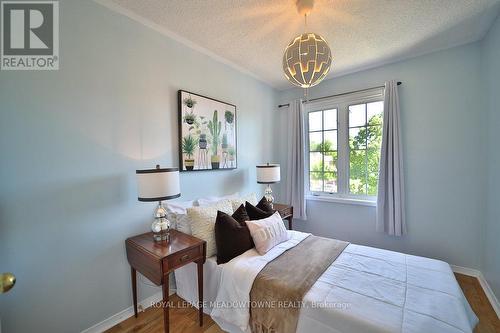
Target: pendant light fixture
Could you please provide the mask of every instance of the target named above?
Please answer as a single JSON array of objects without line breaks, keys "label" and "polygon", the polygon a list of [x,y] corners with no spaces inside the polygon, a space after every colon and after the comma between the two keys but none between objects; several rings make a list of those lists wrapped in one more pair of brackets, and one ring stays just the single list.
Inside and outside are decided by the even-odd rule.
[{"label": "pendant light fixture", "polygon": [[[283,70],[286,78],[294,85],[305,89],[317,85],[325,78],[329,71],[332,61],[331,51],[328,44],[323,37],[315,33],[306,32],[294,38],[285,49],[283,57]],[[311,11],[314,4],[314,0],[298,0],[296,4],[299,15],[304,15],[306,29],[307,27],[307,16]]]}]

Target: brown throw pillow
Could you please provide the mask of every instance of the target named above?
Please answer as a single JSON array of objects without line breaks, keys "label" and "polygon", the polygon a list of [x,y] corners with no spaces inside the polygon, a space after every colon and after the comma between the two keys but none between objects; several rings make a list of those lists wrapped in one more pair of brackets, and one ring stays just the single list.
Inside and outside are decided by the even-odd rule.
[{"label": "brown throw pillow", "polygon": [[255,207],[259,208],[260,209],[265,212],[273,212],[274,214],[274,210],[271,204],[272,203],[269,203],[265,197],[262,197],[262,198]]},{"label": "brown throw pillow", "polygon": [[[237,221],[244,227],[248,229],[248,227],[245,221],[249,221],[251,219],[250,218],[243,204],[241,204],[237,210],[232,214],[232,217]],[[254,246],[255,248],[255,245],[253,241],[253,238],[251,238],[252,249]]]},{"label": "brown throw pillow", "polygon": [[254,206],[247,201],[245,204],[245,208],[249,217],[250,217],[250,220],[257,220],[266,218],[272,215],[273,215],[274,212],[267,212],[255,206]]},{"label": "brown throw pillow", "polygon": [[246,226],[245,220],[246,221],[250,220],[250,218],[243,204],[241,204],[237,210],[232,214],[232,217],[241,224],[245,226]]},{"label": "brown throw pillow", "polygon": [[253,248],[254,244],[248,228],[245,222],[239,222],[231,216],[225,213],[218,211],[214,228],[217,253],[217,264],[223,264],[240,255],[248,250]]}]

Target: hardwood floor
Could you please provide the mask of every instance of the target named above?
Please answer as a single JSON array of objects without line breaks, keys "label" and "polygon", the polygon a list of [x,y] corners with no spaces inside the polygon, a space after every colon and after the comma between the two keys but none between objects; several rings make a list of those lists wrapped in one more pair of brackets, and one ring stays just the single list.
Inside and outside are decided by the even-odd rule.
[{"label": "hardwood floor", "polygon": [[459,274],[455,274],[456,277],[467,299],[473,310],[480,320],[473,333],[500,333],[500,321],[493,308],[489,302],[484,292],[477,279],[473,277]]},{"label": "hardwood floor", "polygon": [[[480,321],[473,333],[500,333],[500,321],[489,302],[477,279],[473,277],[457,274],[455,274],[458,281],[467,299]],[[218,333],[223,332],[208,315],[204,315],[204,323],[203,327],[198,327],[198,313],[196,309],[190,306],[186,306],[185,302],[176,295],[174,295],[170,298],[176,308],[170,308],[170,331],[177,333]],[[163,320],[161,308],[149,308],[140,313],[138,318],[132,317],[109,329],[106,333],[163,333]]]},{"label": "hardwood floor", "polygon": [[[186,304],[186,302],[175,294],[170,297],[171,304],[173,305],[170,309],[170,332],[179,333],[218,333],[223,332],[208,315],[204,314],[204,325],[200,327],[198,321],[198,311],[193,307]],[[106,331],[106,333],[163,333],[163,317],[161,308],[154,308],[150,307],[144,311],[139,313],[138,318],[133,317],[129,318]]]}]

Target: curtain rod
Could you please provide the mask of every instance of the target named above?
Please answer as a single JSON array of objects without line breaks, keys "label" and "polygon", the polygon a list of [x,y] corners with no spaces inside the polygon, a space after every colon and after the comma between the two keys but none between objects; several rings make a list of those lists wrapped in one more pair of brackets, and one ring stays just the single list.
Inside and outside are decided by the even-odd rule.
[{"label": "curtain rod", "polygon": [[[349,94],[361,92],[373,89],[379,88],[383,88],[386,86],[376,86],[378,87],[373,87],[359,90],[343,93],[332,95],[321,97],[316,98],[307,100],[302,103],[305,103],[323,99],[327,98],[336,97]],[[284,104],[278,105],[278,108],[284,107],[287,106],[287,108],[290,104],[288,103],[286,104]],[[398,86],[402,84],[403,83],[399,81],[397,84]]]}]

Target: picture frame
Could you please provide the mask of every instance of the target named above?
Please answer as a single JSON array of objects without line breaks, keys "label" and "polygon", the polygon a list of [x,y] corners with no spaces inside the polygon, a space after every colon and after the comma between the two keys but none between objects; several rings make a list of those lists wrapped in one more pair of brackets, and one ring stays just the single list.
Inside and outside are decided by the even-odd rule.
[{"label": "picture frame", "polygon": [[237,109],[235,105],[209,97],[183,90],[178,90],[179,154],[179,170],[183,172],[194,171],[231,170],[237,169]]}]

